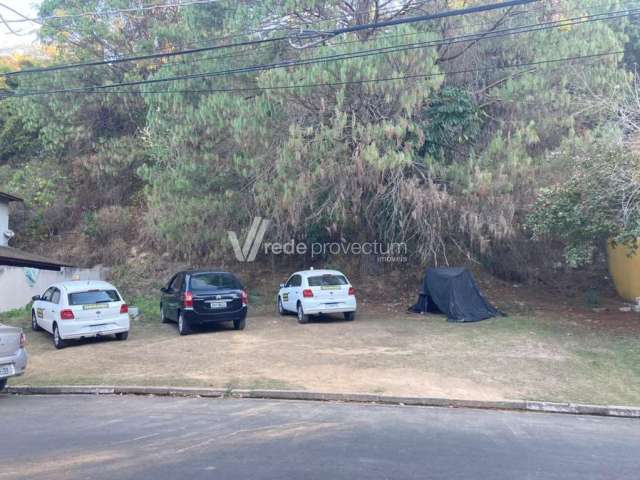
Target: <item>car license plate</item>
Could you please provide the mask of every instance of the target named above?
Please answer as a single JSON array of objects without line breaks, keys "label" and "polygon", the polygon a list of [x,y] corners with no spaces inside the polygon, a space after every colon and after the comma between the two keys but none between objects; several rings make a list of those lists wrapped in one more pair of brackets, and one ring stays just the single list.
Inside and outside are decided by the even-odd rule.
[{"label": "car license plate", "polygon": [[2,365],[4,366],[0,366],[0,378],[14,375],[15,371],[15,369],[14,365]]},{"label": "car license plate", "polygon": [[227,308],[227,302],[225,301],[212,301],[208,302],[211,309]]}]

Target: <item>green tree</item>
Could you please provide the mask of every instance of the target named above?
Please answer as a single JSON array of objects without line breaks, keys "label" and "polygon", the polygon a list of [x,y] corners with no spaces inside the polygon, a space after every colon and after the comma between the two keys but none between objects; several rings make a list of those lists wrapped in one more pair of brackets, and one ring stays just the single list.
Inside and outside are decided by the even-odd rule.
[{"label": "green tree", "polygon": [[[273,219],[272,236],[281,239],[361,239],[411,242],[411,250],[425,261],[445,261],[453,249],[480,256],[488,255],[496,242],[525,237],[521,224],[539,188],[569,176],[548,155],[567,142],[579,141],[609,122],[620,100],[615,88],[628,80],[629,73],[614,55],[554,63],[559,58],[623,50],[630,42],[628,20],[590,22],[483,40],[449,42],[445,40],[465,33],[488,32],[623,8],[620,1],[546,1],[531,9],[515,8],[381,29],[371,29],[323,40],[304,33],[477,4],[457,1],[379,3],[373,0],[221,1],[216,3],[135,11],[114,15],[75,16],[51,21],[41,31],[42,39],[53,52],[51,62],[67,63],[175,48],[275,37],[287,32],[303,32],[290,40],[207,52],[21,77],[19,88],[45,90],[218,71],[287,60],[308,60],[304,67],[262,68],[231,75],[212,75],[133,88],[127,92],[51,95],[11,99],[25,132],[37,132],[42,165],[61,173],[74,193],[69,217],[84,225],[94,241],[108,241],[107,229],[96,229],[98,220],[117,217],[120,204],[127,219],[134,204],[144,227],[140,233],[176,256],[186,258],[227,255],[226,230],[243,227],[254,214]],[[40,15],[108,11],[133,5],[125,0],[91,1],[45,0]],[[337,61],[314,62],[313,58],[428,41],[442,41],[440,45]],[[595,97],[611,108],[585,108],[586,101]],[[0,173],[11,176],[13,167]]]}]

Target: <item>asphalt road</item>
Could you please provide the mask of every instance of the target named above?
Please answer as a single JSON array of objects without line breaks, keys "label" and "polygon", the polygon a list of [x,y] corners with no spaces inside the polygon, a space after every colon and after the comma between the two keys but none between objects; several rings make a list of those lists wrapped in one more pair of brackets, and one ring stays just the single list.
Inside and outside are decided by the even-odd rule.
[{"label": "asphalt road", "polygon": [[640,479],[640,420],[527,413],[304,402],[178,398],[70,396],[37,397],[0,395],[0,479],[225,479],[448,479],[519,479],[608,479]]}]

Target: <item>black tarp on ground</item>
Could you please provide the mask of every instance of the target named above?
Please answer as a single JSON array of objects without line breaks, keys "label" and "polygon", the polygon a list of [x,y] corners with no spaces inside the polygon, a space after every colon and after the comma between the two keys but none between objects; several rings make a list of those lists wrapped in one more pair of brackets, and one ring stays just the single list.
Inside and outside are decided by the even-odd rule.
[{"label": "black tarp on ground", "polygon": [[449,321],[456,322],[472,322],[479,321],[503,314],[489,303],[481,293],[470,271],[465,268],[429,268],[424,277],[422,289],[417,302],[409,310],[418,313],[441,313],[447,315]]}]

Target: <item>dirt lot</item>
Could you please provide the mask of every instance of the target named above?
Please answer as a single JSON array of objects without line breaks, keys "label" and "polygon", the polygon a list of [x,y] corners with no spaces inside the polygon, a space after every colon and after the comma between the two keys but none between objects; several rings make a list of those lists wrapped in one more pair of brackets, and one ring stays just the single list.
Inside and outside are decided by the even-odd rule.
[{"label": "dirt lot", "polygon": [[640,405],[640,315],[612,310],[598,313],[555,303],[552,309],[540,301],[535,308],[522,302],[509,303],[510,316],[473,324],[450,324],[443,317],[404,314],[406,302],[382,305],[363,304],[356,322],[345,322],[338,319],[321,319],[307,325],[298,325],[294,316],[278,317],[266,305],[252,312],[245,331],[237,332],[226,326],[206,330],[187,337],[178,337],[175,325],[161,325],[155,311],[155,300],[140,298],[138,303],[145,313],[142,319],[134,321],[128,342],[104,340],[81,342],[61,351],[54,350],[49,334],[29,331],[29,317],[21,311],[3,317],[1,321],[23,326],[28,333],[30,360],[29,373],[12,384],[102,384],[200,386],[246,388],[309,389],[321,391],[436,396],[476,399],[528,399]]}]

